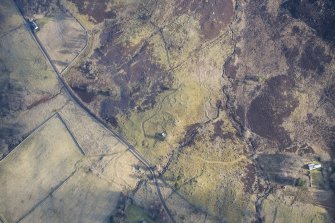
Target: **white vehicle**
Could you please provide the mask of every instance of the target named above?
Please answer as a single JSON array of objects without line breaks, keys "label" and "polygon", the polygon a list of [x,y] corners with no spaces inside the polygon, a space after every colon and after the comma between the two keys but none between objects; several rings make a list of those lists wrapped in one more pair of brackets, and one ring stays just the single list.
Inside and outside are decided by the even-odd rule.
[{"label": "white vehicle", "polygon": [[36,22],[34,21],[30,21],[30,25],[32,30],[35,32],[39,31],[39,28]]}]

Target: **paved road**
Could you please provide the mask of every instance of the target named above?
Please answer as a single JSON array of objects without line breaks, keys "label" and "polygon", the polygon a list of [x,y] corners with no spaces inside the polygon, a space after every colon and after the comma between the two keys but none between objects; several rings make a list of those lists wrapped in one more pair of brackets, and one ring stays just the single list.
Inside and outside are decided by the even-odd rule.
[{"label": "paved road", "polygon": [[[30,26],[24,18],[25,24],[25,26],[30,34],[49,63],[56,74],[58,79],[62,83],[65,88],[65,91],[68,95],[70,99],[74,102],[81,108],[91,117],[99,123],[103,127],[110,132],[123,143],[127,146],[130,152],[141,162],[147,167],[150,172],[153,181],[156,187],[157,193],[161,202],[161,203],[171,222],[175,223],[175,221],[165,202],[160,189],[157,178],[152,165],[137,151],[135,147],[120,134],[114,130],[109,127],[104,121],[89,109],[87,107],[78,97],[72,89],[64,79],[62,75],[55,66],[43,45],[35,34],[30,28]],[[73,16],[77,21],[83,28],[85,30],[87,39],[88,39],[88,35],[87,31],[83,25]],[[22,17],[24,17],[19,7],[15,4],[16,8]],[[87,40],[86,45],[77,56],[76,58],[83,52],[87,45]],[[68,67],[71,65],[69,63]],[[63,71],[67,69],[65,68]]]}]

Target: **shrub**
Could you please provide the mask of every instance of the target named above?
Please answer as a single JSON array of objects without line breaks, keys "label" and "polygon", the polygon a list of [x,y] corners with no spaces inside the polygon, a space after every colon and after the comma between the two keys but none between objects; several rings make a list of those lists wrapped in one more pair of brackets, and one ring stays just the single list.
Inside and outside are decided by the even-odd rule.
[{"label": "shrub", "polygon": [[302,187],[306,185],[306,181],[300,178],[299,177],[296,181],[295,185],[299,187]]}]

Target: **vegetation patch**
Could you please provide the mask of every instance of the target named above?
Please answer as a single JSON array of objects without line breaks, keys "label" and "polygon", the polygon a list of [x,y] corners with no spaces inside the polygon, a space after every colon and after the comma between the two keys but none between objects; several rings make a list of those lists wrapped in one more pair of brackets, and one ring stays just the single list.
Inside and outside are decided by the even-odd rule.
[{"label": "vegetation patch", "polygon": [[322,174],[322,172],[319,168],[319,170],[314,170],[310,171],[310,176],[312,180],[312,186],[319,189],[325,189],[325,181]]},{"label": "vegetation patch", "polygon": [[194,14],[198,15],[200,17],[199,22],[202,34],[205,39],[211,39],[218,36],[223,29],[231,22],[234,12],[233,3],[231,0],[215,1],[204,1],[182,0],[178,0],[175,4],[176,6],[175,11],[176,15],[185,13]]},{"label": "vegetation patch", "polygon": [[282,148],[289,146],[291,144],[291,140],[288,134],[285,130],[281,125],[286,117],[287,118],[291,114],[298,105],[299,101],[293,97],[292,93],[292,89],[294,86],[294,80],[290,77],[281,75],[274,77],[267,81],[266,87],[260,95],[253,100],[247,113],[247,116],[250,127],[254,132],[266,138],[276,141],[280,146]]},{"label": "vegetation patch", "polygon": [[243,175],[250,169],[251,173],[250,161],[244,156],[244,144],[235,136],[236,130],[233,129],[226,116],[222,115],[221,119],[228,123],[221,129],[225,133],[231,132],[233,137],[231,139],[217,138],[211,141],[210,139],[215,131],[215,125],[210,124],[204,125],[194,137],[193,144],[185,144],[178,154],[174,156],[170,165],[167,171],[164,175],[164,179],[187,200],[201,210],[220,219],[224,219],[230,222],[238,222],[244,219],[248,219],[253,211],[248,200],[251,199],[248,193],[255,179]]},{"label": "vegetation patch", "polygon": [[130,204],[125,210],[126,220],[126,222],[133,223],[142,222],[144,221],[148,223],[154,223],[155,221],[151,218],[147,212],[138,206],[134,204]]},{"label": "vegetation patch", "polygon": [[318,75],[322,75],[325,71],[325,64],[329,64],[332,60],[331,56],[326,54],[324,48],[316,44],[311,41],[310,41],[306,43],[306,47],[302,53],[299,63],[300,68],[306,70],[313,71],[311,72],[316,72]]},{"label": "vegetation patch", "polygon": [[[297,202],[291,205],[289,204],[285,204],[283,199],[278,199],[274,196],[270,195],[268,199],[266,199],[263,203],[264,218],[264,222],[293,222],[300,223],[311,222],[315,222],[322,223],[331,222],[331,219],[327,212],[324,208],[316,206],[309,204]],[[289,202],[289,199],[285,201]]]},{"label": "vegetation patch", "polygon": [[[303,163],[300,157],[292,154],[288,155],[284,154],[260,154],[258,158],[258,163],[261,165],[264,172],[268,177],[271,182],[281,185],[289,185],[294,186],[296,183],[296,179],[297,173],[303,168]],[[302,181],[305,179],[301,179],[301,183]]]},{"label": "vegetation patch", "polygon": [[335,16],[334,12],[335,10],[335,6],[334,2],[330,0],[322,1],[323,2],[303,0],[298,2],[293,0],[290,0],[285,2],[280,6],[284,9],[286,9],[293,18],[300,19],[302,20],[312,28],[316,30],[319,36],[325,40],[335,44]]},{"label": "vegetation patch", "polygon": [[114,18],[116,16],[115,11],[114,11],[109,7],[109,2],[108,0],[100,1],[101,0],[91,1],[71,0],[71,2],[75,4],[78,9],[78,12],[81,14],[88,15],[90,21],[94,23],[99,23],[106,19]]}]

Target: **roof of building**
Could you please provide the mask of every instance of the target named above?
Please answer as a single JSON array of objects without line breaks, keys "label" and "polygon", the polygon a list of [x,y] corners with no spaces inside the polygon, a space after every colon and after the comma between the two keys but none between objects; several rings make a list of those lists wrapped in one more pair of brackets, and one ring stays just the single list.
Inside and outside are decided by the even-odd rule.
[{"label": "roof of building", "polygon": [[322,167],[321,164],[308,164],[308,165],[309,170],[318,169],[316,168],[321,168]]}]

